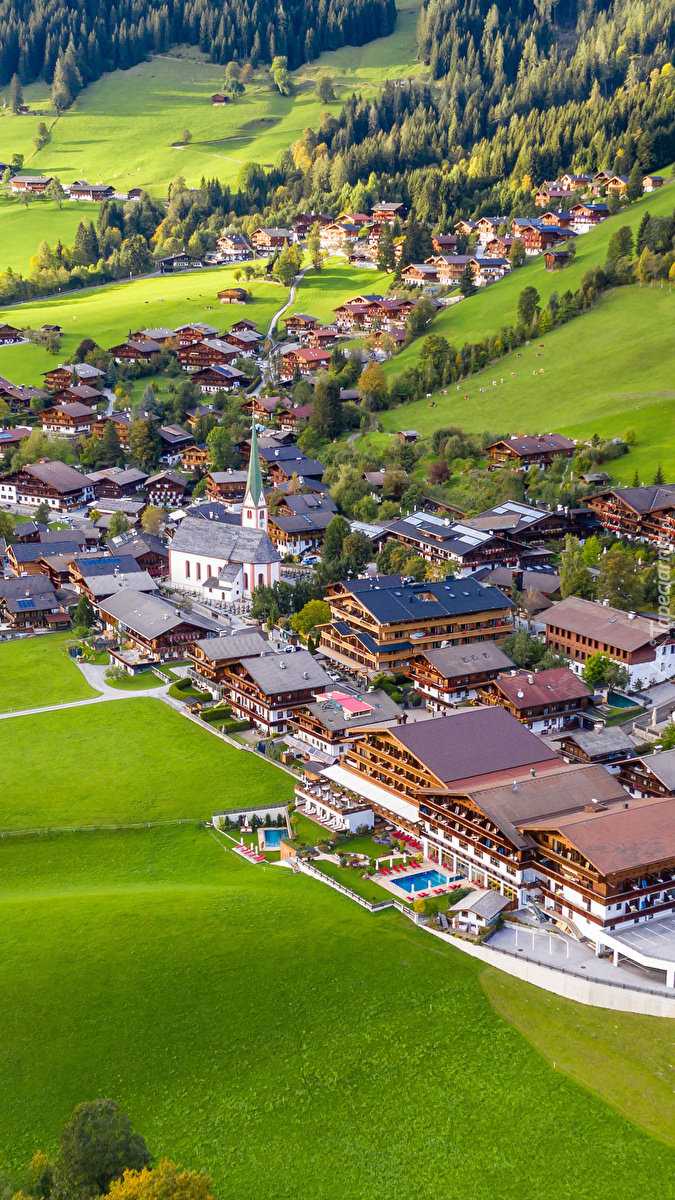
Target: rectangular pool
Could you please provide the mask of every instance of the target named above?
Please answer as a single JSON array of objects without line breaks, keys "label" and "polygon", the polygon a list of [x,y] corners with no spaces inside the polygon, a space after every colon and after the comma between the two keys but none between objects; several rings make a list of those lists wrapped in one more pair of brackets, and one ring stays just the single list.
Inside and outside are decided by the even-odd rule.
[{"label": "rectangular pool", "polygon": [[287,836],[287,832],[285,828],[265,828],[263,831],[265,840],[264,845],[265,849],[278,849],[282,839]]},{"label": "rectangular pool", "polygon": [[404,891],[409,894],[419,891],[427,890],[431,887],[437,887],[448,883],[448,877],[437,870],[429,870],[397,879],[391,878],[391,882]]}]

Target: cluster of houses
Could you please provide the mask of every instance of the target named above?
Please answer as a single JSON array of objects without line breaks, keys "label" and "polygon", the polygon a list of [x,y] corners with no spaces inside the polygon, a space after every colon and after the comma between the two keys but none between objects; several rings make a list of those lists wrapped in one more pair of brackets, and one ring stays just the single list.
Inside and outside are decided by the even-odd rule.
[{"label": "cluster of houses", "polygon": [[[602,170],[596,173],[584,174],[566,173],[559,179],[544,182],[535,194],[535,203],[538,207],[547,208],[553,205],[560,204],[574,194],[587,195],[598,197],[613,194],[623,197],[628,187],[629,177],[615,174],[607,170]],[[643,192],[649,193],[659,189],[666,182],[663,176],[648,174],[642,178]]]},{"label": "cluster of houses", "polygon": [[[133,188],[126,192],[117,191],[112,185],[106,185],[100,182],[91,184],[84,180],[76,180],[71,184],[61,184],[63,191],[71,202],[98,202],[115,199],[125,202],[140,200],[143,189]],[[16,195],[28,194],[34,197],[45,197],[48,193],[48,188],[54,181],[54,177],[31,174],[27,172],[20,172],[13,175],[9,184],[10,193]]]}]

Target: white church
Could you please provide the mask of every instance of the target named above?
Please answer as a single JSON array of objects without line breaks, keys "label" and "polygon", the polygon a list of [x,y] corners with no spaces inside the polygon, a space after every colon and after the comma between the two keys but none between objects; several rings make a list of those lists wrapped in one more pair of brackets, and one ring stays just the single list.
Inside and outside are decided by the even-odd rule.
[{"label": "white church", "polygon": [[190,516],[185,517],[169,547],[169,574],[171,583],[194,590],[203,597],[231,603],[250,597],[257,586],[274,584],[280,580],[280,557],[268,534],[268,508],[264,493],[255,428],[253,423],[247,485],[240,516],[232,513],[232,523]]}]

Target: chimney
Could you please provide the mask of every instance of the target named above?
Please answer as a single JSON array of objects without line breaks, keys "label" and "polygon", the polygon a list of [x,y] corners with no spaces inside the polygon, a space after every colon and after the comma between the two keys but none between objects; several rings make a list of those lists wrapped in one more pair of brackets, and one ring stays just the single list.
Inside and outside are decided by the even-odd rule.
[{"label": "chimney", "polygon": [[532,674],[528,674],[528,683],[531,687],[532,686],[534,682],[534,677]]},{"label": "chimney", "polygon": [[629,611],[627,615],[629,620],[633,620],[637,617],[635,616],[637,615],[635,611]]},{"label": "chimney", "polygon": [[535,768],[531,768],[530,770],[530,774],[533,779],[536,775],[536,771]]},{"label": "chimney", "polygon": [[518,782],[514,781],[512,787],[512,792],[515,793],[518,791],[517,783]]},{"label": "chimney", "polygon": [[602,603],[603,603],[603,606],[608,607],[610,606],[608,598],[605,598]]}]

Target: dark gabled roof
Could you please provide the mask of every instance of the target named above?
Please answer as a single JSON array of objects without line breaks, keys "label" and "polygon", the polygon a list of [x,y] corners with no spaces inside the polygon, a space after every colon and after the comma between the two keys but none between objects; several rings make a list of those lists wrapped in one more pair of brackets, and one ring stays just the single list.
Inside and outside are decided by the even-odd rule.
[{"label": "dark gabled roof", "polygon": [[445,717],[409,724],[396,729],[395,737],[445,785],[450,787],[461,781],[471,780],[501,772],[517,772],[534,764],[554,764],[559,762],[558,756],[538,738],[500,706],[460,709]]},{"label": "dark gabled roof", "polygon": [[651,754],[641,759],[642,764],[662,783],[672,791],[675,787],[675,748],[674,750],[662,751]]},{"label": "dark gabled roof", "polygon": [[143,637],[150,639],[158,636],[184,623],[199,628],[216,631],[220,628],[215,621],[193,612],[188,615],[176,612],[173,605],[156,596],[140,593],[126,589],[108,599],[99,603],[106,614],[123,623],[126,627]]},{"label": "dark gabled roof", "polygon": [[262,692],[267,695],[310,689],[330,688],[331,684],[330,678],[309,651],[301,650],[291,654],[270,653],[246,660],[245,668]]},{"label": "dark gabled roof", "polygon": [[435,667],[442,677],[449,679],[498,670],[505,671],[513,669],[514,663],[496,642],[487,641],[470,645],[445,646],[439,649],[420,652]]},{"label": "dark gabled roof", "polygon": [[55,593],[55,589],[49,578],[44,574],[28,575],[21,577],[13,576],[8,579],[0,578],[0,599],[14,599]]},{"label": "dark gabled roof", "polygon": [[[559,831],[604,877],[619,872],[641,869],[672,858],[675,853],[675,798],[628,799],[623,791],[620,803],[591,812],[577,811],[548,821],[543,818],[531,826],[537,829],[549,828]],[[594,767],[587,770],[604,771],[603,767]]]},{"label": "dark gabled roof", "polygon": [[596,494],[596,499],[608,495],[615,496],[634,511],[642,515],[668,508],[675,507],[675,484],[670,485],[629,488],[612,488],[603,493]]},{"label": "dark gabled roof", "polygon": [[631,617],[624,611],[573,596],[569,596],[548,608],[542,618],[547,627],[555,627],[589,637],[603,644],[629,652],[636,651],[667,630],[667,624],[661,627],[652,620],[638,615]]},{"label": "dark gabled roof", "polygon": [[63,555],[71,555],[75,557],[80,551],[81,545],[79,541],[65,539],[62,541],[45,544],[41,543],[17,544],[10,547],[11,553],[17,563],[23,564],[38,561],[41,557]]},{"label": "dark gabled roof", "polygon": [[51,486],[58,492],[67,493],[81,489],[89,484],[87,477],[66,464],[59,461],[48,461],[26,465],[22,470],[42,482]]},{"label": "dark gabled roof", "polygon": [[132,555],[126,553],[113,556],[104,553],[98,557],[84,556],[78,556],[72,561],[79,569],[82,576],[85,580],[110,575],[116,573],[132,573],[141,571]]},{"label": "dark gabled roof", "polygon": [[473,613],[514,607],[513,602],[497,588],[483,585],[471,578],[459,579],[447,578],[443,582],[385,584],[380,576],[380,580],[365,588],[352,586],[354,581],[342,585],[353,594],[357,594],[362,604],[378,622],[384,624],[421,619],[433,620],[438,617],[467,615]]},{"label": "dark gabled roof", "polygon": [[531,435],[499,439],[487,447],[488,450],[501,445],[507,446],[516,456],[527,456],[532,454],[545,453],[552,451],[565,451],[574,449],[575,444],[573,440],[556,433],[546,435]]},{"label": "dark gabled roof", "polygon": [[269,643],[258,631],[248,631],[217,638],[201,640],[195,643],[203,652],[210,662],[215,662],[235,661],[268,653],[271,648]]},{"label": "dark gabled roof", "polygon": [[158,536],[143,532],[136,532],[129,531],[112,539],[107,544],[108,549],[113,553],[121,553],[125,556],[131,556],[135,559],[149,553],[160,556],[168,561],[168,549]]}]

